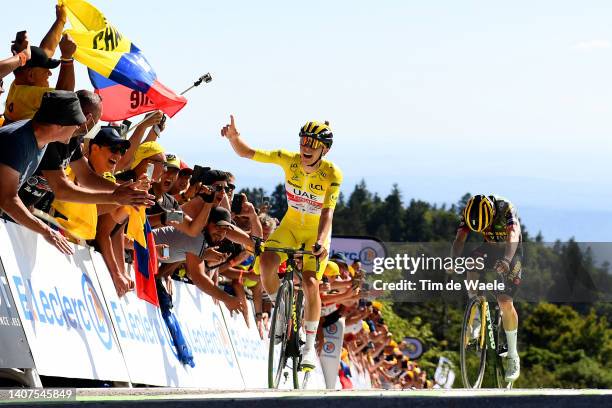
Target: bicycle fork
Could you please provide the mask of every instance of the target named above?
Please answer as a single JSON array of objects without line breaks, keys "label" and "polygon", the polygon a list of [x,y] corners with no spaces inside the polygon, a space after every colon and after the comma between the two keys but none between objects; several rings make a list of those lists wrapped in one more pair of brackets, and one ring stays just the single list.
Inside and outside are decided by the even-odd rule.
[{"label": "bicycle fork", "polygon": [[[496,347],[493,326],[493,324],[490,313],[490,308],[487,301],[483,303],[483,308],[486,314],[487,326],[488,329],[489,345],[493,351],[497,352]],[[484,341],[484,324],[481,327],[482,332],[482,336],[481,341]]]}]

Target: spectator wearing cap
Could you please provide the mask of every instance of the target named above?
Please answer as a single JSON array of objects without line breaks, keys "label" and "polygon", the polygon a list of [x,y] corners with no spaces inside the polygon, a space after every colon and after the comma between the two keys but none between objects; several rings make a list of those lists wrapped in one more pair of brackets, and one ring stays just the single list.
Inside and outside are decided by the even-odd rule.
[{"label": "spectator wearing cap", "polygon": [[176,180],[170,190],[170,192],[180,204],[184,204],[190,200],[195,196],[198,191],[196,189],[196,184],[192,187],[190,183],[190,179],[193,173],[193,169],[190,168],[186,163],[181,160],[180,163],[180,169]]},{"label": "spectator wearing cap", "polygon": [[[65,6],[56,6],[56,20],[38,48],[31,45],[31,57],[25,64],[14,71],[15,79],[10,88],[7,98],[4,116],[7,123],[32,118],[39,108],[42,96],[53,89],[49,87],[49,79],[52,70],[61,65],[55,89],[73,91],[75,87],[75,81],[73,55],[76,50],[76,45],[69,35],[62,35],[62,31],[66,21],[66,13]],[[23,43],[27,38],[19,33],[12,47],[13,52],[19,55],[28,44]],[[61,54],[61,60],[51,59],[59,43]]]},{"label": "spectator wearing cap", "polygon": [[216,299],[223,301],[230,310],[239,310],[243,307],[239,299],[218,288],[207,273],[207,264],[216,265],[224,261],[228,255],[219,252],[216,246],[226,238],[228,232],[235,229],[231,222],[231,213],[223,207],[216,206],[211,209],[207,223],[202,233],[194,238],[184,234],[173,226],[167,226],[159,228],[153,230],[155,243],[169,246],[170,252],[169,257],[161,261],[163,265],[159,272],[161,276],[168,276],[184,261],[188,276],[199,289]]},{"label": "spectator wearing cap", "polygon": [[116,166],[119,161],[126,153],[130,146],[130,142],[121,137],[115,128],[111,127],[103,127],[89,143],[89,164],[95,173],[103,176],[115,182],[114,174]]},{"label": "spectator wearing cap", "polygon": [[[166,153],[166,163],[165,170],[163,174],[162,178],[158,184],[157,189],[158,192],[162,192],[169,195],[175,201],[173,197],[171,196],[170,191],[177,179],[180,171],[180,160],[176,154],[172,153]],[[154,188],[156,187],[154,184]]]},{"label": "spectator wearing cap", "polygon": [[[60,142],[49,143],[40,164],[32,177],[20,190],[19,195],[26,206],[34,206],[48,213],[51,202],[54,198],[64,201],[94,204],[145,205],[150,203],[148,195],[145,191],[137,190],[134,185],[127,184],[120,187],[94,172],[82,155],[81,139],[100,119],[102,109],[101,98],[91,91],[81,90],[76,93],[82,111],[86,118],[86,122],[77,129],[67,144]],[[70,166],[70,178],[65,170]]]},{"label": "spectator wearing cap", "polygon": [[134,158],[132,162],[129,170],[116,174],[116,179],[120,181],[134,181],[138,180],[146,174],[149,164],[153,164],[153,173],[150,181],[159,181],[164,171],[166,163],[166,159],[163,147],[156,141],[148,141],[138,146],[134,154]]},{"label": "spectator wearing cap", "polygon": [[0,191],[0,208],[14,220],[26,227],[42,235],[50,243],[62,252],[68,254],[73,252],[65,238],[34,217],[24,205],[18,195],[19,188],[34,172],[41,161],[48,143],[58,141],[67,143],[79,126],[86,122],[76,93],[67,91],[54,91],[44,95],[39,109],[32,120],[19,121],[0,128]]}]

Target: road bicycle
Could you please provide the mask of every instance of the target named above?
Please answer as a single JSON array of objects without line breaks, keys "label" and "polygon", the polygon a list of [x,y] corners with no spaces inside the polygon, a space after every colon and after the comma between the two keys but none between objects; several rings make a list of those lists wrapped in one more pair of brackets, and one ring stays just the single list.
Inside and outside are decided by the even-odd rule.
[{"label": "road bicycle", "polygon": [[[271,320],[268,362],[268,388],[279,388],[282,380],[287,381],[289,374],[288,370],[291,371],[293,385],[294,389],[306,388],[310,374],[310,370],[301,370],[301,347],[305,342],[305,335],[303,327],[304,311],[304,294],[302,288],[303,277],[301,268],[297,266],[296,259],[305,255],[313,255],[312,251],[305,251],[303,244],[300,249],[290,248],[264,248],[264,252],[284,253],[287,257],[286,271],[278,290]],[[317,256],[316,261],[316,268],[319,269],[319,260]],[[295,283],[293,277],[297,277]]]},{"label": "road bicycle", "polygon": [[[465,388],[480,388],[484,380],[487,357],[487,351],[493,351],[496,382],[498,388],[512,388],[512,382],[505,381],[505,369],[508,350],[506,338],[502,323],[502,313],[496,301],[494,308],[494,316],[492,320],[489,301],[486,296],[481,294],[469,300],[464,314],[460,345],[460,360],[462,380]],[[478,327],[476,316],[480,315],[480,326]]]}]

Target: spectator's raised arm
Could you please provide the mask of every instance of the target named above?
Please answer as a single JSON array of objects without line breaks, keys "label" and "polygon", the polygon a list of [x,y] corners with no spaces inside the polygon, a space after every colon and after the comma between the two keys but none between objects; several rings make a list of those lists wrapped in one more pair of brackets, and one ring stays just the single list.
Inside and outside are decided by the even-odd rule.
[{"label": "spectator's raised arm", "polygon": [[13,56],[0,61],[0,79],[5,77],[16,69],[25,65],[27,61],[31,59],[31,49],[27,37],[27,33],[25,31],[17,33],[13,48]]},{"label": "spectator's raised arm", "polygon": [[67,16],[66,7],[63,5],[56,5],[55,8],[56,14],[56,18],[54,22],[49,30],[41,42],[40,46],[45,52],[50,59],[53,56],[62,36],[62,32],[64,28],[65,24],[67,20]]},{"label": "spectator's raised arm", "polygon": [[116,170],[119,171],[129,168],[133,160],[135,152],[141,144],[149,141],[155,141],[153,140],[147,140],[142,142],[142,138],[147,128],[159,124],[163,116],[162,111],[158,111],[151,115],[144,120],[141,124],[137,126],[129,140],[130,146],[127,151],[118,162],[116,166]]},{"label": "spectator's raised arm", "polygon": [[61,37],[60,45],[61,55],[60,71],[56,85],[56,89],[74,91],[75,87],[75,79],[73,55],[76,50],[76,45],[68,33]]}]

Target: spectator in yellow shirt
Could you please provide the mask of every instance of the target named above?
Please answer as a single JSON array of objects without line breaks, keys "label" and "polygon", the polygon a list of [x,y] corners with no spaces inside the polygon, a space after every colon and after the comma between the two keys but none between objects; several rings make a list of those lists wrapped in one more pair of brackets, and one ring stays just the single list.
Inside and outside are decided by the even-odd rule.
[{"label": "spectator in yellow shirt", "polygon": [[[38,48],[31,45],[30,50],[31,56],[29,60],[14,70],[15,79],[11,86],[7,97],[4,115],[5,121],[9,123],[25,119],[31,119],[39,108],[42,97],[45,93],[53,90],[49,85],[49,79],[52,70],[61,64],[61,67],[55,89],[73,91],[75,87],[75,76],[72,56],[76,50],[76,45],[69,35],[62,36],[62,31],[66,21],[66,12],[64,6],[56,6],[56,20]],[[28,45],[26,32],[18,32],[12,48],[13,53],[19,55]],[[51,59],[59,43],[61,54],[61,60]]]}]

